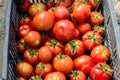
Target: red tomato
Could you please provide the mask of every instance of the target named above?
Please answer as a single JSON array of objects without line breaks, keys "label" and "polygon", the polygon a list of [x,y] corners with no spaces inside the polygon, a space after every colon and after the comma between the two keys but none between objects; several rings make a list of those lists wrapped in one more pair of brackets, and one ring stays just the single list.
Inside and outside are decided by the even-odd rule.
[{"label": "red tomato", "polygon": [[48,30],[52,29],[54,22],[54,16],[50,13],[48,11],[44,11],[40,13],[39,13],[36,15],[31,23],[31,24],[33,28],[34,29],[40,31],[50,31]]},{"label": "red tomato", "polygon": [[29,14],[31,18],[35,18],[33,17],[38,13],[46,10],[46,8],[45,4],[44,4],[40,2],[39,3],[35,3],[30,6],[29,10]]},{"label": "red tomato", "polygon": [[91,26],[98,26],[102,24],[103,22],[103,15],[99,12],[94,11],[93,13],[92,11],[89,17],[89,19]]},{"label": "red tomato", "polygon": [[39,46],[41,42],[41,37],[40,33],[39,33],[36,31],[30,31],[24,36],[24,40],[27,45],[33,48],[35,48]]},{"label": "red tomato", "polygon": [[101,44],[102,40],[102,37],[98,34],[93,31],[90,31],[86,33],[82,36],[82,40],[84,44],[84,45],[87,50],[91,50],[95,47]]},{"label": "red tomato", "polygon": [[[68,41],[72,39],[73,39],[73,37],[75,33],[76,29],[72,22],[68,20],[61,20],[57,22],[56,22],[53,28],[53,33],[56,38],[61,41],[66,42],[64,41]],[[68,28],[68,26],[69,26],[69,27]]]},{"label": "red tomato", "polygon": [[66,54],[73,58],[76,58],[82,55],[83,53],[84,55],[84,45],[82,41],[75,39],[73,40],[72,40],[67,43],[66,44],[64,48],[64,50],[65,54]]},{"label": "red tomato", "polygon": [[101,35],[102,37],[104,35],[105,31],[105,27],[103,26],[94,26],[93,30],[97,33]]},{"label": "red tomato", "polygon": [[63,6],[67,8],[68,8],[72,5],[72,1],[70,0],[57,0],[56,5],[57,6]]},{"label": "red tomato", "polygon": [[30,64],[32,65],[36,65],[40,62],[39,61],[37,50],[29,49],[28,49],[24,52],[24,60]]},{"label": "red tomato", "polygon": [[80,31],[77,29],[76,29],[74,34],[73,39],[79,39],[80,37]]},{"label": "red tomato", "polygon": [[91,31],[91,27],[90,24],[86,23],[82,23],[78,25],[78,30],[79,30],[81,34],[85,34],[86,32]]},{"label": "red tomato", "polygon": [[98,64],[97,64],[92,68],[90,72],[90,76],[91,80],[110,80],[112,76],[112,71],[109,65],[108,64],[100,63]]},{"label": "red tomato", "polygon": [[29,80],[44,80],[39,76],[34,76],[36,75],[32,76]]},{"label": "red tomato", "polygon": [[47,74],[44,80],[66,80],[66,78],[64,74],[60,72],[53,72],[48,74]]},{"label": "red tomato", "polygon": [[48,46],[49,46],[49,47],[52,52],[53,56],[55,56],[63,52],[63,50],[64,46],[63,46],[62,42],[60,42],[53,38],[54,39],[51,39],[45,42],[45,45]]},{"label": "red tomato", "polygon": [[93,68],[94,64],[94,63],[91,57],[86,55],[83,55],[79,57],[74,60],[74,68],[77,70],[79,70],[85,73],[85,74],[89,74],[90,70]]},{"label": "red tomato", "polygon": [[82,71],[76,70],[72,71],[72,74],[70,76],[70,80],[87,80],[85,75]]},{"label": "red tomato", "polygon": [[32,30],[32,27],[26,24],[24,25],[19,26],[18,31],[18,36],[21,38],[23,38],[28,32]]},{"label": "red tomato", "polygon": [[42,46],[38,51],[38,56],[40,60],[41,61],[45,63],[50,62],[50,61],[52,58],[53,57],[52,52],[48,46]]},{"label": "red tomato", "polygon": [[61,54],[60,54],[55,57],[54,58],[52,63],[53,65],[54,70],[57,71],[61,72],[66,75],[70,74],[73,69],[73,62],[72,58],[67,55]]},{"label": "red tomato", "polygon": [[47,0],[44,2],[48,10],[49,9],[53,7],[55,7],[55,2],[52,0]]},{"label": "red tomato", "polygon": [[98,45],[100,46],[96,46],[91,52],[91,57],[95,63],[98,63],[105,62],[109,59],[110,55],[110,52],[107,47],[103,45]]},{"label": "red tomato", "polygon": [[40,62],[39,65],[38,63],[35,69],[35,74],[39,76],[40,75],[42,75],[40,76],[44,78],[47,74],[48,74],[54,71],[53,70],[53,69],[51,64],[49,63],[44,63]]},{"label": "red tomato", "polygon": [[99,6],[101,2],[101,0],[89,0],[89,4],[90,4],[93,10],[97,9]]},{"label": "red tomato", "polygon": [[66,7],[62,6],[59,6],[55,8],[54,15],[56,20],[59,20],[70,19],[70,14]]},{"label": "red tomato", "polygon": [[19,62],[16,66],[16,71],[18,75],[27,79],[31,77],[33,73],[34,69],[33,69],[32,65],[28,64],[30,63],[24,62]]}]

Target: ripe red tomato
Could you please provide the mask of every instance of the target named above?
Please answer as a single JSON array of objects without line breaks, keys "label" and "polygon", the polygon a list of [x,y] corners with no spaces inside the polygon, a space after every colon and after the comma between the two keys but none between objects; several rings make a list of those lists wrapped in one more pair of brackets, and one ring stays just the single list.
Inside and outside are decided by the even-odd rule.
[{"label": "ripe red tomato", "polygon": [[95,47],[101,44],[102,40],[102,37],[98,34],[93,31],[90,31],[86,33],[82,36],[82,40],[84,44],[84,45],[87,50],[91,50]]},{"label": "ripe red tomato", "polygon": [[77,70],[79,70],[85,73],[85,74],[89,74],[90,70],[93,68],[94,64],[94,63],[91,57],[86,55],[84,55],[77,57],[74,61],[74,68]]},{"label": "ripe red tomato", "polygon": [[44,4],[40,2],[39,3],[35,3],[30,6],[29,10],[29,14],[31,18],[35,18],[33,17],[38,13],[46,10],[46,8],[45,4]]},{"label": "ripe red tomato", "polygon": [[72,5],[72,1],[70,0],[57,0],[56,5],[57,6],[63,6],[67,8],[68,8]]},{"label": "ripe red tomato", "polygon": [[98,45],[100,46],[96,46],[91,52],[91,57],[95,63],[98,63],[105,62],[109,59],[110,55],[110,52],[107,47],[103,45]]},{"label": "ripe red tomato", "polygon": [[18,75],[27,79],[31,77],[33,73],[34,69],[32,66],[33,65],[28,64],[30,63],[24,62],[19,62],[16,66],[16,71]]},{"label": "ripe red tomato", "polygon": [[32,76],[29,80],[44,80],[40,77],[42,76],[37,76],[36,75]]},{"label": "ripe red tomato", "polygon": [[94,26],[93,30],[97,33],[101,35],[102,36],[103,36],[105,31],[105,27],[103,26]]},{"label": "ripe red tomato", "polygon": [[85,75],[82,71],[76,70],[72,71],[72,73],[70,75],[70,80],[86,80],[86,76]]},{"label": "ripe red tomato", "polygon": [[56,20],[59,20],[70,19],[70,14],[66,7],[62,6],[59,6],[55,8],[54,15]]},{"label": "ripe red tomato", "polygon": [[83,53],[84,55],[84,45],[82,41],[75,39],[73,40],[72,40],[65,44],[64,50],[65,54],[66,54],[75,59],[76,58],[82,55]]},{"label": "ripe red tomato", "polygon": [[91,27],[90,24],[86,23],[82,23],[78,25],[78,29],[82,35],[89,31],[91,31]]},{"label": "ripe red tomato", "polygon": [[91,26],[100,26],[103,22],[103,15],[99,12],[93,11],[95,12],[91,12],[89,18],[89,19]]},{"label": "ripe red tomato", "polygon": [[52,58],[53,57],[52,52],[48,46],[42,46],[38,51],[38,56],[40,60],[41,61],[45,63],[50,62],[50,61]]},{"label": "ripe red tomato", "polygon": [[99,6],[101,2],[101,0],[89,0],[89,4],[90,4],[93,10],[97,9]]},{"label": "ripe red tomato", "polygon": [[40,74],[43,79],[47,74],[48,74],[54,71],[53,70],[53,69],[51,64],[49,63],[44,63],[40,62],[39,65],[38,63],[35,69],[35,74],[39,76]]},{"label": "ripe red tomato", "polygon": [[[68,41],[72,39],[73,39],[73,37],[75,33],[76,29],[72,22],[69,20],[61,20],[57,22],[56,22],[53,28],[53,33],[55,37],[56,38],[61,41],[66,42],[64,41]],[[69,27],[68,28],[68,26],[69,26]]]},{"label": "ripe red tomato", "polygon": [[72,58],[67,55],[61,54],[57,55],[57,56],[53,58],[53,60],[52,64],[55,71],[57,71],[61,72],[66,75],[70,74],[73,69],[73,62]]},{"label": "ripe red tomato", "polygon": [[55,7],[55,2],[52,0],[47,0],[44,2],[47,8],[47,10],[53,7]]},{"label": "ripe red tomato", "polygon": [[49,46],[49,47],[52,52],[53,56],[55,56],[63,52],[63,49],[64,47],[62,42],[58,41],[57,40],[53,38],[54,39],[51,39],[45,42],[45,45],[48,46]]},{"label": "ripe red tomato", "polygon": [[33,28],[34,29],[40,31],[50,31],[48,30],[52,29],[54,22],[54,16],[50,13],[48,11],[44,11],[40,13],[39,13],[36,15],[31,23],[31,24]]},{"label": "ripe red tomato", "polygon": [[23,56],[25,61],[32,65],[36,65],[40,62],[39,61],[37,50],[32,49],[28,49],[24,52],[24,56]]},{"label": "ripe red tomato", "polygon": [[26,24],[24,25],[19,26],[18,31],[18,35],[21,39],[22,38],[30,31],[32,31],[32,27]]},{"label": "ripe red tomato", "polygon": [[41,37],[40,33],[39,33],[36,31],[30,31],[24,36],[24,40],[27,45],[33,48],[35,48],[39,46],[41,42]]},{"label": "ripe red tomato", "polygon": [[97,64],[92,68],[90,72],[90,76],[91,80],[110,80],[112,76],[112,71],[109,65],[108,64],[100,63],[98,64]]},{"label": "ripe red tomato", "polygon": [[47,74],[44,80],[66,80],[66,78],[64,74],[60,72],[53,72],[48,74]]}]

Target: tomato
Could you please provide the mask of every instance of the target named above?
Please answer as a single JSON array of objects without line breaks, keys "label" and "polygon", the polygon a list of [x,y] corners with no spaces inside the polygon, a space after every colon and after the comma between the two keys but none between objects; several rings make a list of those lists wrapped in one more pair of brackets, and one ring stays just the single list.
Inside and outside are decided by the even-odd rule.
[{"label": "tomato", "polygon": [[82,36],[82,40],[86,49],[89,50],[91,50],[95,47],[101,44],[102,42],[102,37],[98,34],[93,31],[90,31],[86,33]]},{"label": "tomato", "polygon": [[90,72],[90,76],[91,80],[111,80],[112,75],[112,71],[109,65],[108,64],[100,63],[98,64],[96,64],[92,69]]},{"label": "tomato", "polygon": [[89,74],[90,70],[93,68],[94,64],[94,63],[91,57],[87,55],[83,55],[78,57],[74,60],[74,68],[77,70],[79,70],[85,73],[85,74]]},{"label": "tomato", "polygon": [[89,17],[89,19],[91,26],[100,26],[103,22],[103,15],[99,12],[94,11],[93,13],[92,11]]},{"label": "tomato", "polygon": [[73,39],[75,40],[72,40],[65,44],[64,50],[65,54],[66,54],[73,58],[76,58],[82,55],[83,53],[84,55],[84,46],[83,42],[77,39]]},{"label": "tomato", "polygon": [[35,18],[33,17],[38,13],[46,10],[46,8],[45,4],[44,4],[40,2],[39,3],[35,3],[30,6],[29,10],[29,14],[31,18]]},{"label": "tomato", "polygon": [[34,69],[33,69],[32,65],[28,64],[30,63],[24,62],[19,62],[16,66],[16,71],[18,75],[27,79],[31,77],[33,73]]},{"label": "tomato", "polygon": [[28,80],[44,80],[39,76],[35,76],[37,75],[33,76]]},{"label": "tomato", "polygon": [[19,0],[17,1],[18,3],[18,10],[22,13],[27,13],[31,5],[30,0]]},{"label": "tomato", "polygon": [[44,2],[47,8],[47,10],[53,7],[55,7],[55,2],[52,0],[47,0]]},{"label": "tomato", "polygon": [[70,0],[57,0],[56,5],[57,6],[63,6],[67,8],[68,8],[72,5],[72,1]]},{"label": "tomato", "polygon": [[89,31],[91,31],[91,27],[90,24],[86,23],[82,23],[77,26],[78,28],[78,29],[82,35]]},{"label": "tomato", "polygon": [[57,40],[53,38],[54,39],[51,39],[45,42],[45,45],[48,46],[49,46],[49,47],[52,52],[53,56],[57,56],[55,55],[59,54],[63,52],[63,49],[64,47],[62,42],[58,41]]},{"label": "tomato", "polygon": [[76,70],[72,71],[72,72],[70,76],[70,80],[87,80],[85,75],[82,71]]},{"label": "tomato", "polygon": [[59,6],[55,8],[54,15],[56,20],[59,20],[70,19],[70,14],[66,7],[62,6]]},{"label": "tomato", "polygon": [[79,39],[80,37],[80,31],[77,29],[76,29],[74,34],[73,39]]},{"label": "tomato", "polygon": [[39,33],[36,31],[30,31],[24,36],[24,40],[27,45],[33,48],[35,48],[39,46],[41,42],[41,37],[40,33]]},{"label": "tomato", "polygon": [[18,31],[18,35],[21,39],[22,38],[30,31],[32,31],[32,27],[26,24],[24,25],[19,26]]},{"label": "tomato", "polygon": [[28,49],[24,52],[24,56],[23,56],[25,61],[32,65],[35,65],[39,63],[39,60],[37,50],[32,49]]},{"label": "tomato", "polygon": [[100,46],[96,46],[91,52],[91,57],[95,63],[98,63],[105,62],[109,59],[110,55],[110,51],[109,50],[106,46],[102,45],[98,45]]},{"label": "tomato", "polygon": [[36,15],[31,23],[31,24],[33,28],[34,29],[40,31],[50,31],[48,30],[52,29],[54,22],[54,16],[50,13],[48,11],[44,11],[40,13],[39,13]]},{"label": "tomato", "polygon": [[40,62],[39,65],[38,63],[35,69],[35,74],[39,76],[40,75],[42,75],[40,76],[44,78],[47,74],[48,74],[54,71],[53,70],[53,69],[51,64],[49,63],[44,63]]},{"label": "tomato", "polygon": [[57,55],[57,56],[53,58],[53,60],[52,64],[55,71],[57,71],[61,72],[66,75],[70,74],[73,69],[73,62],[72,58],[67,55],[61,54]]},{"label": "tomato", "polygon": [[64,74],[60,72],[51,72],[53,73],[49,73],[48,76],[47,74],[44,80],[66,80],[66,78]]},{"label": "tomato", "polygon": [[85,22],[88,18],[91,12],[90,8],[88,4],[82,4],[78,6],[79,7],[74,8],[72,14],[74,19],[79,22]]},{"label": "tomato", "polygon": [[103,26],[94,26],[93,30],[97,33],[101,35],[102,37],[104,35],[105,31],[105,27]]},{"label": "tomato", "polygon": [[[53,28],[53,33],[56,38],[61,41],[66,42],[64,41],[68,41],[72,39],[73,39],[73,37],[75,33],[76,29],[72,22],[69,20],[61,20],[57,22],[56,22]],[[69,26],[69,27],[68,28],[68,26]]]},{"label": "tomato", "polygon": [[89,4],[90,4],[93,10],[97,9],[99,6],[101,2],[101,0],[89,0]]},{"label": "tomato", "polygon": [[50,62],[50,60],[51,60],[53,56],[51,51],[49,47],[47,46],[42,46],[38,51],[38,56],[40,60],[41,61],[45,63]]}]

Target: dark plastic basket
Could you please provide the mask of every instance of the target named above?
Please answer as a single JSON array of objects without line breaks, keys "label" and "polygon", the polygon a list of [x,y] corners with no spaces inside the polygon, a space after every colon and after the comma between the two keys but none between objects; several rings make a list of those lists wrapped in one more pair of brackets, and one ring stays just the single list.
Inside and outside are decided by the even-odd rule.
[{"label": "dark plastic basket", "polygon": [[[19,17],[19,13],[18,13],[15,0],[8,0],[8,5],[6,15],[5,33],[4,44],[3,55],[2,72],[1,79],[4,80],[15,80],[16,76],[17,76],[15,72],[15,66],[18,62],[22,60],[18,54],[17,53],[16,45],[17,41],[17,30]],[[118,26],[116,17],[114,8],[112,0],[101,0],[103,1],[102,8],[102,12],[104,16],[104,26],[106,27],[105,34],[104,44],[108,47],[111,53],[110,60],[110,66],[112,67],[113,71],[113,76],[112,80],[120,80],[120,33],[119,29],[120,30]],[[33,2],[37,1],[41,1],[39,0],[34,0]]]}]

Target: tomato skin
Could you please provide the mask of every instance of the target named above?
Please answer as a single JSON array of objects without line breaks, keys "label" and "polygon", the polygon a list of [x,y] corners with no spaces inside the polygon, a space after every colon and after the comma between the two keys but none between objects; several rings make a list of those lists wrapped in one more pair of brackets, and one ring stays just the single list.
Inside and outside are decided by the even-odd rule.
[{"label": "tomato skin", "polygon": [[107,61],[108,60],[110,56],[110,52],[107,47],[103,45],[98,45],[100,46],[96,46],[91,52],[91,57],[95,63],[99,63],[103,62],[103,63]]},{"label": "tomato skin", "polygon": [[28,17],[22,17],[19,21],[19,25],[23,25],[27,24],[30,25],[31,21],[32,20]]},{"label": "tomato skin", "polygon": [[18,31],[18,35],[21,39],[22,38],[30,31],[32,31],[32,27],[26,24],[24,25],[19,26]]},{"label": "tomato skin", "polygon": [[[100,63],[98,64],[97,64],[92,68],[90,72],[90,76],[91,80],[110,80],[110,79],[112,76],[112,71],[109,65],[108,64]],[[110,73],[107,73],[104,71],[103,70],[100,65],[105,66],[109,72]]]},{"label": "tomato skin", "polygon": [[83,42],[77,39],[74,39],[65,44],[64,50],[65,54],[66,54],[75,59],[76,58],[82,55],[83,53],[84,55],[84,46]]},{"label": "tomato skin", "polygon": [[92,9],[93,10],[94,10],[99,7],[100,3],[101,3],[100,0],[97,1],[93,0],[89,0],[89,4],[91,5]]},{"label": "tomato skin", "polygon": [[28,64],[30,63],[24,62],[19,62],[16,66],[16,71],[18,75],[27,79],[31,77],[34,70],[32,66],[33,65]]},{"label": "tomato skin", "polygon": [[49,60],[51,60],[53,56],[51,51],[49,47],[47,46],[42,46],[38,51],[38,56],[41,62],[47,63],[51,61]]},{"label": "tomato skin", "polygon": [[80,37],[80,31],[77,29],[76,29],[74,34],[73,39],[79,39]]},{"label": "tomato skin", "polygon": [[56,5],[57,6],[63,6],[67,8],[68,8],[72,5],[72,1],[70,0],[57,0]]},{"label": "tomato skin", "polygon": [[64,74],[60,72],[54,72],[47,74],[44,80],[55,80],[53,79],[58,80],[66,80],[66,78]]},{"label": "tomato skin", "polygon": [[102,40],[102,37],[98,34],[93,31],[90,31],[86,33],[82,36],[82,40],[84,44],[84,45],[87,50],[91,50],[95,47],[101,44]]},{"label": "tomato skin", "polygon": [[30,31],[24,36],[24,40],[27,45],[33,48],[35,48],[39,46],[41,42],[41,37],[40,33],[39,33],[36,31]]},{"label": "tomato skin", "polygon": [[53,69],[51,64],[49,63],[45,63],[42,62],[38,63],[35,69],[35,74],[39,76],[41,73],[42,76],[41,77],[43,78],[48,74],[54,71],[53,70]]},{"label": "tomato skin", "polygon": [[[74,38],[73,37],[75,33],[76,28],[75,27],[71,21],[69,20],[61,20],[57,22],[56,22],[53,28],[53,33],[56,38],[61,41],[65,42],[70,40]],[[68,26],[69,26],[69,27],[68,28]]]},{"label": "tomato skin", "polygon": [[73,62],[72,58],[67,55],[61,54],[57,55],[57,56],[53,58],[52,64],[55,71],[57,71],[61,72],[66,75],[70,74],[73,69]]},{"label": "tomato skin", "polygon": [[93,68],[94,64],[94,63],[91,57],[86,55],[84,55],[77,57],[74,61],[74,68],[77,70],[79,70],[85,73],[85,74],[89,74],[90,70]]},{"label": "tomato skin", "polygon": [[[31,23],[31,24],[33,28],[34,29],[40,31],[50,31],[48,30],[52,29],[54,22],[54,16],[50,13],[48,11],[44,11],[40,13],[39,13],[36,15]],[[46,19],[46,17],[47,17],[47,18]]]},{"label": "tomato skin", "polygon": [[35,18],[33,17],[38,13],[46,10],[46,8],[45,4],[44,4],[40,2],[39,3],[35,3],[30,6],[29,10],[29,14],[31,18]]}]

